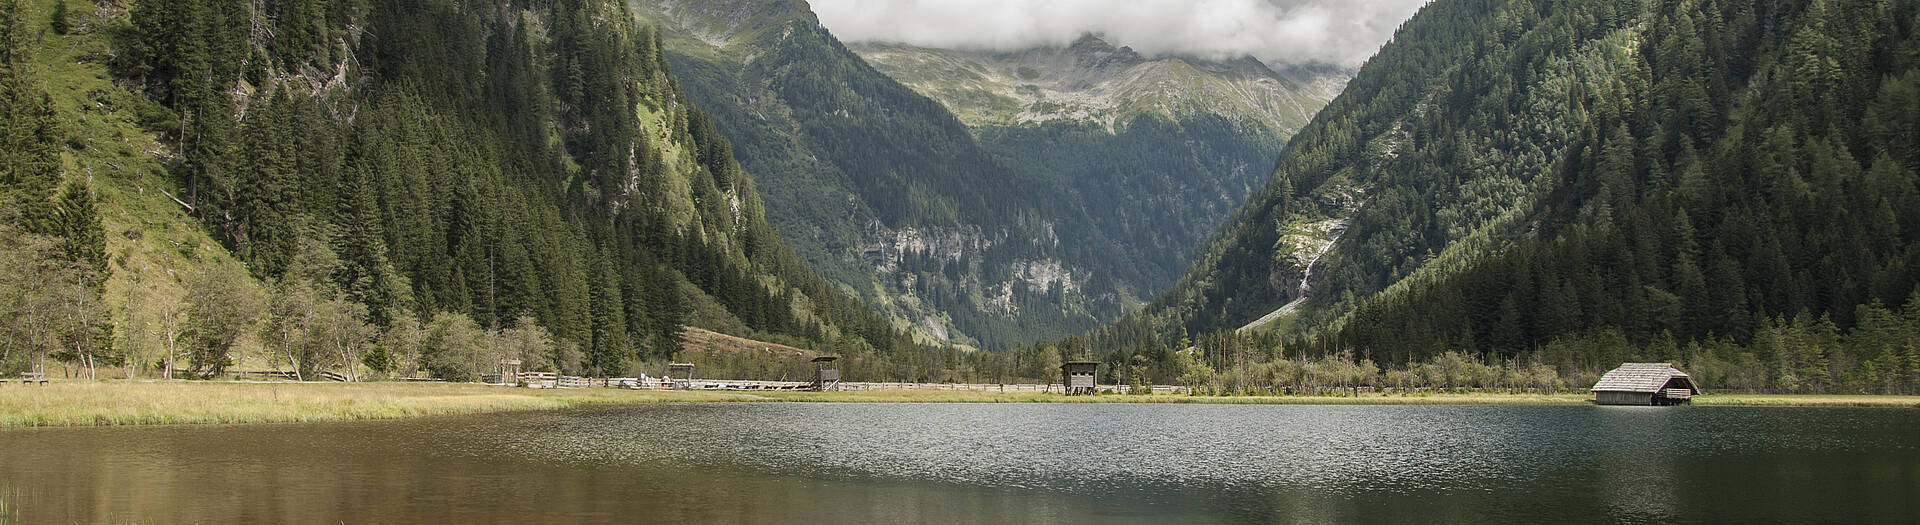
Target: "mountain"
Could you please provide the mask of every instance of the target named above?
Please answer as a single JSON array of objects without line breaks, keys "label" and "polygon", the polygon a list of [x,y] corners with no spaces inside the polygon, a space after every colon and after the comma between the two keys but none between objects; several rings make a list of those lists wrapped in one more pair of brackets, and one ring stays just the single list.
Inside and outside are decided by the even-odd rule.
[{"label": "mountain", "polygon": [[1126,47],[1115,47],[1095,35],[1084,35],[1069,45],[1000,52],[934,49],[889,43],[862,43],[849,47],[878,69],[941,103],[967,124],[982,146],[1036,187],[1047,191],[1046,201],[1069,220],[1083,221],[1115,242],[1139,274],[1123,278],[1129,289],[1142,295],[1171,286],[1201,241],[1267,177],[1269,167],[1291,136],[1344,85],[1348,73],[1328,66],[1293,66],[1279,73],[1250,56],[1226,62],[1179,56],[1145,57]]},{"label": "mountain", "polygon": [[1566,2],[1518,0],[1438,0],[1423,7],[1292,142],[1269,183],[1219,231],[1180,283],[1140,313],[1095,336],[1107,348],[1160,344],[1235,329],[1310,293],[1302,307],[1271,319],[1291,352],[1347,351],[1398,364],[1456,352],[1503,360],[1542,359],[1566,372],[1637,359],[1684,361],[1701,370],[1708,385],[1796,391],[1886,391],[1911,369],[1920,310],[1920,196],[1915,124],[1920,119],[1920,7],[1911,2],[1718,0]]},{"label": "mountain", "polygon": [[1290,135],[1306,124],[1317,109],[1341,91],[1348,74],[1330,66],[1294,66],[1277,71],[1250,56],[1222,62],[1185,56],[1145,57],[1127,47],[1115,47],[1097,35],[1085,34],[1066,47],[1043,46],[1011,52],[928,48],[888,42],[856,43],[848,47],[882,72],[940,102],[970,127],[978,129],[1062,121],[1098,124],[1111,130],[1138,116],[1151,115],[1174,121],[1208,115],[1275,134]]},{"label": "mountain", "polygon": [[[700,106],[711,109],[721,132],[732,139],[742,166],[766,189],[769,219],[796,245],[799,253],[826,276],[891,315],[897,327],[914,329],[923,340],[974,346],[1009,345],[1033,332],[1054,334],[1086,329],[1120,312],[1109,269],[1128,265],[1098,232],[1074,231],[1057,219],[1033,188],[974,141],[964,126],[938,104],[878,72],[832,37],[803,3],[760,0],[709,0],[636,4],[659,25],[674,72]],[[1091,270],[1084,261],[1120,261]]]},{"label": "mountain", "polygon": [[[802,2],[756,0],[637,2],[639,9],[658,24],[675,74],[735,145],[734,153],[768,196],[768,216],[810,265],[893,316],[896,326],[915,330],[925,341],[996,347],[1084,330],[1116,317],[1144,296],[1172,281],[1195,242],[1248,192],[1253,174],[1263,173],[1285,138],[1281,131],[1216,116],[1111,113],[1120,127],[1061,121],[987,129],[970,125],[978,111],[913,90],[914,78],[892,78],[833,37]],[[1118,52],[1095,40],[1075,49],[1051,52],[1084,55]],[[1144,85],[1129,96],[1149,106]],[[1253,75],[1244,64],[1233,71]]]},{"label": "mountain", "polygon": [[[0,278],[0,305],[6,308],[4,371],[59,362],[212,376],[229,365],[371,373],[426,371],[443,378],[469,380],[496,359],[522,358],[528,368],[614,376],[674,358],[680,351],[682,325],[849,355],[857,368],[882,376],[912,347],[875,312],[812,274],[766,221],[760,194],[732,157],[729,143],[674,81],[656,36],[624,3],[600,0],[351,2],[293,0],[263,4],[217,0],[140,1],[126,9],[57,0],[5,0],[0,110],[7,114],[0,245],[10,262]],[[55,293],[34,285],[39,282],[67,283]]]}]

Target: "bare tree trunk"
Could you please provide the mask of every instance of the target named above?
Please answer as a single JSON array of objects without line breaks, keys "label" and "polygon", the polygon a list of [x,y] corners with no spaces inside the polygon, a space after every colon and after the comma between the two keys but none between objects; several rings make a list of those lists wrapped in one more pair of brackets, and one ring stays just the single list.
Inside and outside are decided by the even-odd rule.
[{"label": "bare tree trunk", "polygon": [[178,316],[177,305],[171,303],[163,302],[161,306],[161,317],[162,327],[167,343],[167,355],[164,365],[163,378],[169,380],[173,379],[177,349],[178,327]]},{"label": "bare tree trunk", "polygon": [[75,353],[76,357],[81,360],[84,372],[89,380],[96,379],[92,362],[91,356],[85,349],[87,341],[86,334],[90,331],[87,326],[87,317],[85,312],[87,292],[85,288],[84,274],[75,277],[75,283],[79,291],[75,296],[74,309],[71,313],[70,319],[75,329],[74,337]]},{"label": "bare tree trunk", "polygon": [[[297,381],[304,381],[298,358],[292,350],[292,345],[288,343],[288,337],[283,337],[283,350],[289,359],[289,363],[295,372]],[[276,364],[276,372],[278,368]]]},{"label": "bare tree trunk", "polygon": [[342,357],[342,364],[346,372],[345,377],[350,382],[356,381],[355,375],[352,362],[349,358],[349,353],[346,342],[342,339],[340,334],[335,334],[335,341],[337,352]]},{"label": "bare tree trunk", "polygon": [[165,369],[163,373],[163,378],[169,380],[173,379],[173,371],[175,367],[176,346],[177,334],[171,323],[169,321],[166,334],[168,349],[167,359],[165,361]]}]

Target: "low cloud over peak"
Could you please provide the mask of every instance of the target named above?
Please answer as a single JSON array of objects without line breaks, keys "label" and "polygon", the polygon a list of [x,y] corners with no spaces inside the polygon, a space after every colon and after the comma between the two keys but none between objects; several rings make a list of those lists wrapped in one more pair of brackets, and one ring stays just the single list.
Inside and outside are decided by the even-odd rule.
[{"label": "low cloud over peak", "polygon": [[1359,65],[1391,37],[1393,31],[1428,0],[810,0],[813,8],[827,28],[846,41],[887,41],[942,48],[1012,50],[1046,45],[1065,46],[1083,34],[1096,33],[1115,46],[1128,46],[1145,55],[1185,54],[1218,59],[1251,55],[1271,64],[1325,63],[1349,67]]}]

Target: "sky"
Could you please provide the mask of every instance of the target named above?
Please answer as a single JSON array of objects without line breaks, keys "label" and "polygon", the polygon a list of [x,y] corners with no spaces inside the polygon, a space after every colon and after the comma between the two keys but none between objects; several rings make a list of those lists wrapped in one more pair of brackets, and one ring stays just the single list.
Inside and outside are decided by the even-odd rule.
[{"label": "sky", "polygon": [[1428,0],[808,0],[824,25],[844,42],[888,41],[940,48],[1012,50],[1045,45],[1065,45],[1084,33],[1096,33],[1115,46],[1128,46],[1145,55],[1181,54],[1218,59],[1252,55],[1270,64],[1323,63],[1349,67],[1358,66],[1391,37],[1394,30]]}]

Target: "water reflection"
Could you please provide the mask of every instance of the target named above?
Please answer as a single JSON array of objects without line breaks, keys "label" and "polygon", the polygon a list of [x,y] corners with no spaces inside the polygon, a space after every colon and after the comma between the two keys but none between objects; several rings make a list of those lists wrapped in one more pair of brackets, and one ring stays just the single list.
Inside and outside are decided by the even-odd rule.
[{"label": "water reflection", "polygon": [[1663,453],[1663,437],[1676,433],[1675,421],[1700,412],[1677,411],[1660,407],[1609,406],[1597,408],[1610,416],[1599,420],[1606,425],[1596,429],[1608,445],[1619,450],[1605,456],[1604,485],[1607,489],[1609,516],[1623,521],[1650,522],[1671,520],[1678,509],[1674,496],[1681,481],[1669,454]]},{"label": "water reflection", "polygon": [[1325,522],[1648,521],[1916,521],[1920,499],[1920,419],[1907,410],[1557,407],[1352,407],[1316,406],[702,404],[686,404],[372,423],[95,429],[46,429],[0,432],[0,520],[27,523],[55,521],[264,522],[465,521],[980,522]]}]

